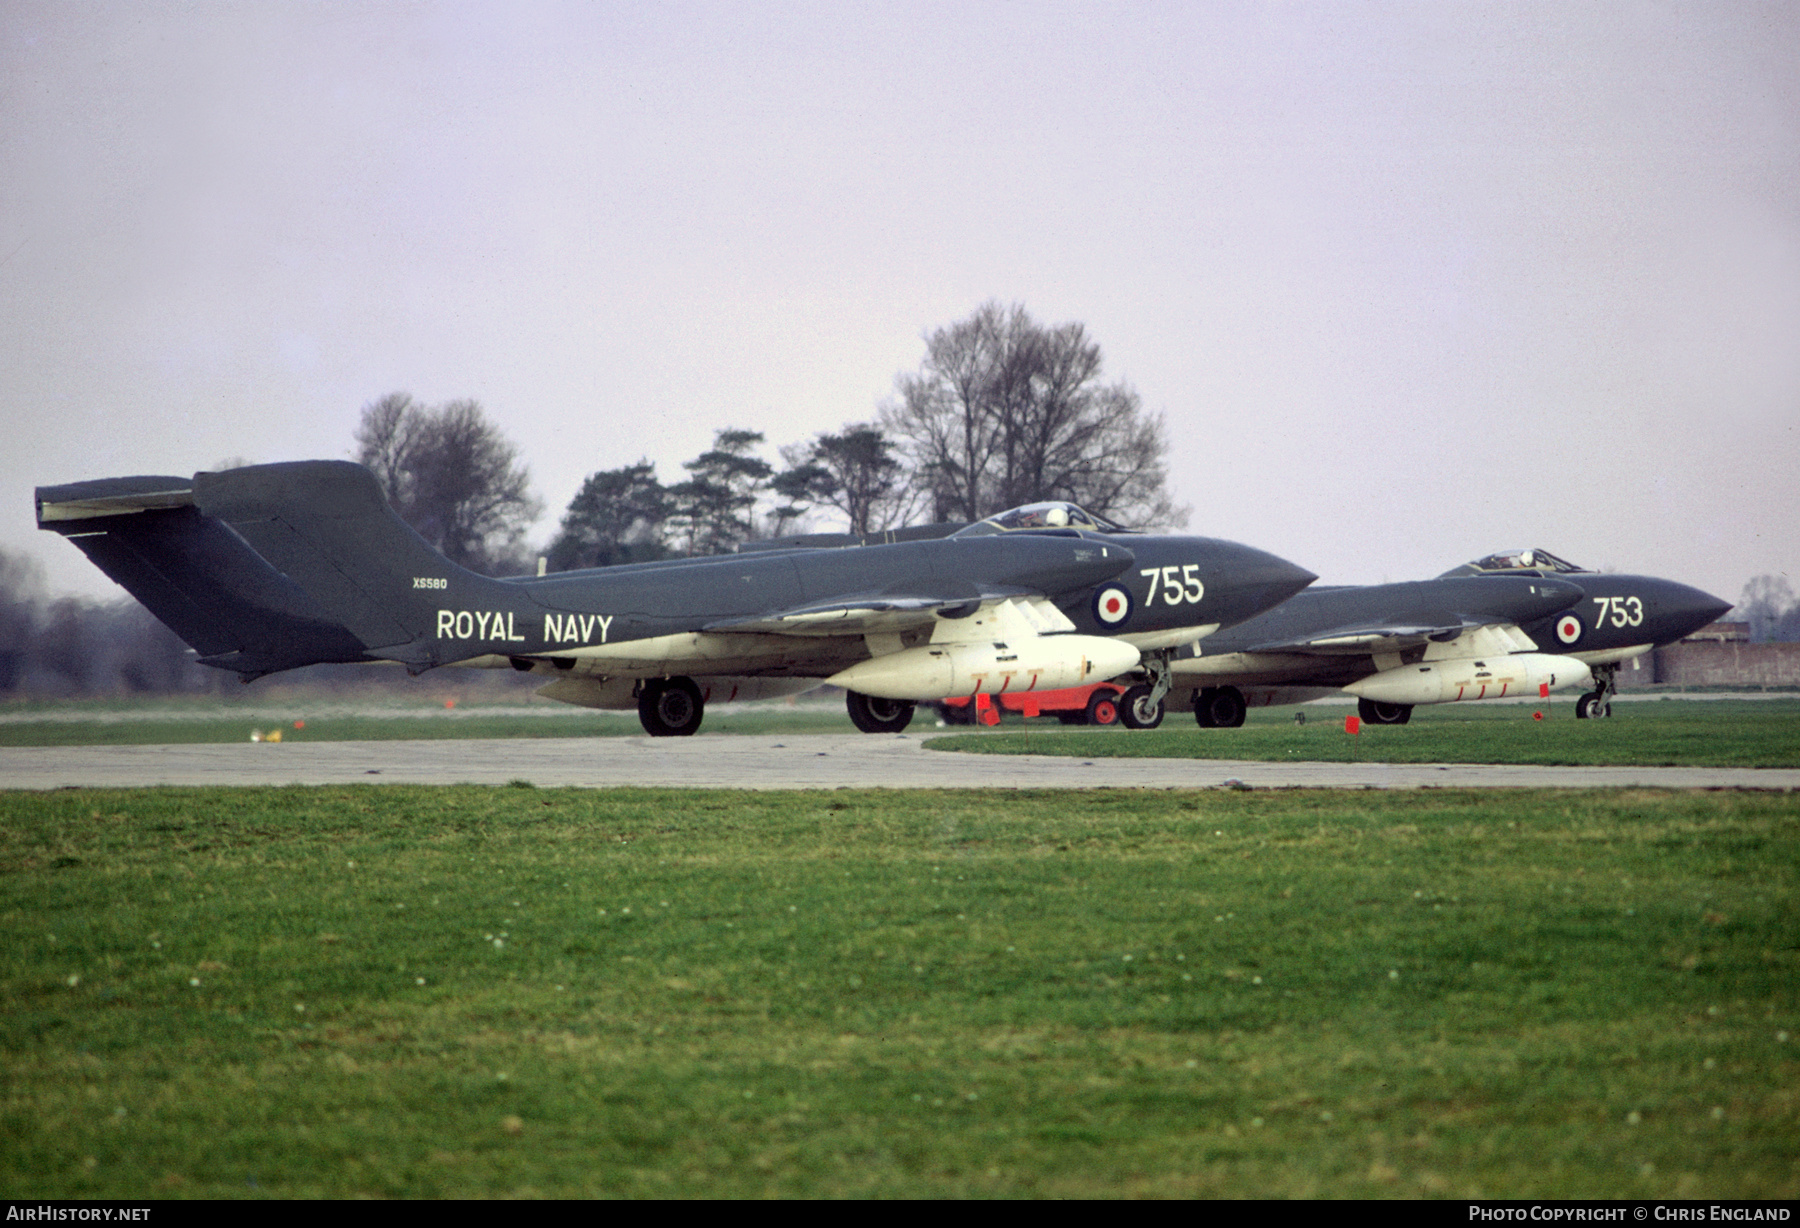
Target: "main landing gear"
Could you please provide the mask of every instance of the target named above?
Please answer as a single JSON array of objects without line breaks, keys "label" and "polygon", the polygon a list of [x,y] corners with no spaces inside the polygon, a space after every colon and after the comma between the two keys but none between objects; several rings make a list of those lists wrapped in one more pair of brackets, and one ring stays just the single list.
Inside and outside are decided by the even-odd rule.
[{"label": "main landing gear", "polygon": [[640,723],[651,737],[690,736],[698,730],[704,714],[704,699],[698,687],[690,677],[644,680],[639,692],[638,705]]},{"label": "main landing gear", "polygon": [[1611,704],[1616,693],[1616,675],[1619,667],[1617,663],[1591,667],[1597,690],[1582,695],[1576,703],[1576,715],[1578,719],[1605,719],[1611,716]]},{"label": "main landing gear", "polygon": [[899,733],[907,727],[913,718],[915,706],[911,701],[870,696],[847,690],[846,697],[849,716],[857,728],[864,733]]},{"label": "main landing gear", "polygon": [[1371,725],[1403,725],[1409,723],[1413,705],[1380,702],[1363,698],[1358,700],[1358,714],[1363,723]]},{"label": "main landing gear", "polygon": [[1202,728],[1236,728],[1243,725],[1247,709],[1247,704],[1240,690],[1233,686],[1201,688],[1195,696],[1194,713],[1197,724]]}]

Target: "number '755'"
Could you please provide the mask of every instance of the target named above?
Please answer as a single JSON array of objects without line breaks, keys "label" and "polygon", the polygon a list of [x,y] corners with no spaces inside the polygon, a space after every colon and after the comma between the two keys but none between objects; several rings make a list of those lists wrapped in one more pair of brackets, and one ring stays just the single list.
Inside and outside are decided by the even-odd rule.
[{"label": "number '755'", "polygon": [[1199,565],[1191,563],[1180,567],[1172,565],[1159,568],[1140,569],[1140,575],[1148,577],[1150,582],[1145,602],[1146,607],[1154,604],[1158,591],[1158,578],[1164,603],[1168,605],[1200,602],[1204,595],[1204,585],[1197,575]]}]

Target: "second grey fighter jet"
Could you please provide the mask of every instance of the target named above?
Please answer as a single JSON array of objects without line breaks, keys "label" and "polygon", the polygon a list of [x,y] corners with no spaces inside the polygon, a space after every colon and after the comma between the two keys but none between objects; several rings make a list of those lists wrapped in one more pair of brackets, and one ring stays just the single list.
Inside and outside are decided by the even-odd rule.
[{"label": "second grey fighter jet", "polygon": [[1246,707],[1305,702],[1340,690],[1358,696],[1360,716],[1370,724],[1405,724],[1415,705],[1497,698],[1592,684],[1576,705],[1579,718],[1608,716],[1618,663],[1681,638],[1720,616],[1730,605],[1690,586],[1652,577],[1585,572],[1542,549],[1494,554],[1426,581],[1363,587],[1313,587],[1271,611],[1207,640],[1196,654],[1174,662],[1171,706],[1191,707],[1202,727],[1234,727],[1243,723]]},{"label": "second grey fighter jet", "polygon": [[1677,641],[1724,616],[1733,605],[1686,584],[1648,576],[1594,572],[1578,567],[1542,549],[1503,551],[1450,570],[1445,577],[1474,576],[1493,578],[1543,576],[1575,584],[1582,592],[1581,599],[1566,611],[1521,626],[1540,650],[1570,656],[1590,665],[1595,689],[1577,700],[1577,718],[1604,718],[1611,715],[1611,701],[1616,692],[1616,673],[1622,664]]},{"label": "second grey fighter jet", "polygon": [[416,673],[444,665],[508,668],[544,675],[546,697],[595,708],[634,708],[651,735],[688,735],[698,730],[706,703],[795,693],[828,681],[847,688],[850,717],[865,732],[899,731],[910,721],[915,700],[1065,687],[1141,672],[1140,709],[1160,711],[1173,655],[1208,633],[1268,610],[1304,587],[1314,575],[1263,551],[1213,538],[1127,534],[1069,504],[1036,504],[933,540],[839,549],[783,549],[506,579],[483,577],[448,561],[392,512],[370,471],[348,462],[305,461],[175,477],[139,476],[38,488],[38,525],[66,536],[194,649],[202,663],[252,678],[313,663],[389,661]]}]

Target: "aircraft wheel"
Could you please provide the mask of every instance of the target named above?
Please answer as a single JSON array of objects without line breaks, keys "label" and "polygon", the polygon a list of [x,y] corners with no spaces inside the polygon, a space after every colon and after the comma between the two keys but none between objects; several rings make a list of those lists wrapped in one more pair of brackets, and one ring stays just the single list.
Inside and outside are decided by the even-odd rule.
[{"label": "aircraft wheel", "polygon": [[690,678],[679,677],[669,679],[647,680],[640,693],[639,704],[640,723],[651,737],[690,736],[700,727],[704,711],[704,700],[696,684]]},{"label": "aircraft wheel", "polygon": [[1101,689],[1092,694],[1086,706],[1085,723],[1096,726],[1111,726],[1119,722],[1121,713],[1118,694],[1109,690]]},{"label": "aircraft wheel", "polygon": [[910,701],[868,696],[854,691],[846,691],[847,707],[851,720],[860,731],[867,733],[899,733],[907,727],[914,715],[914,704]]},{"label": "aircraft wheel", "polygon": [[1358,700],[1358,711],[1361,719],[1365,724],[1376,725],[1403,725],[1409,722],[1412,709],[1412,705],[1379,702],[1364,698]]},{"label": "aircraft wheel", "polygon": [[1610,702],[1601,691],[1586,693],[1577,700],[1576,715],[1578,719],[1605,719],[1611,716]]},{"label": "aircraft wheel", "polygon": [[1151,687],[1139,683],[1127,689],[1119,698],[1120,720],[1129,729],[1153,729],[1161,724],[1164,714],[1164,704],[1160,701],[1150,702]]},{"label": "aircraft wheel", "polygon": [[1197,723],[1203,728],[1237,728],[1244,724],[1247,707],[1241,692],[1234,686],[1203,688],[1195,698],[1195,714]]},{"label": "aircraft wheel", "polygon": [[1211,701],[1216,692],[1217,688],[1211,687],[1204,687],[1195,692],[1193,711],[1197,725],[1202,728],[1213,728]]}]

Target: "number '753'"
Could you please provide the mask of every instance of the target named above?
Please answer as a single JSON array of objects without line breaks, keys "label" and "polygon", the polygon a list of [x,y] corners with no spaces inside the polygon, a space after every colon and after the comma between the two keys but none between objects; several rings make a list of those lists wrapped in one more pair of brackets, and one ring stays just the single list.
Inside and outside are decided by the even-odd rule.
[{"label": "number '753'", "polygon": [[1642,601],[1636,596],[1593,598],[1599,609],[1596,619],[1596,626],[1605,625],[1609,620],[1614,627],[1636,626],[1641,625],[1643,618]]}]

